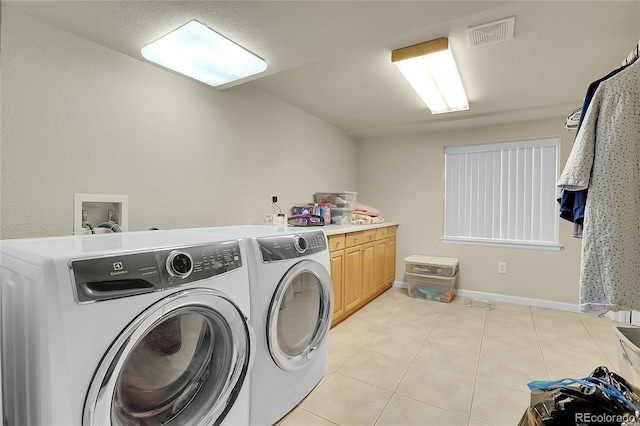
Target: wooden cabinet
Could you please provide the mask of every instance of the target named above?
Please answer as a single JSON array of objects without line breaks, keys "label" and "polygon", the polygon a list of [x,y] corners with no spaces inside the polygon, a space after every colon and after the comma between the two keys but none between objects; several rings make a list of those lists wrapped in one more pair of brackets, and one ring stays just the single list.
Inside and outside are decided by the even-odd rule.
[{"label": "wooden cabinet", "polygon": [[330,263],[333,294],[333,316],[334,318],[343,316],[345,312],[344,297],[344,249],[334,251],[330,252]]},{"label": "wooden cabinet", "polygon": [[345,248],[345,234],[339,234],[335,235],[332,235],[328,236],[328,240],[329,250],[331,252]]},{"label": "wooden cabinet", "polygon": [[363,231],[362,239],[363,243],[369,243],[373,242],[378,239],[377,236],[377,231],[376,229],[372,229],[367,231]]},{"label": "wooden cabinet", "polygon": [[345,237],[346,243],[345,247],[350,248],[348,247],[352,247],[363,244],[363,233],[361,232],[352,232],[345,234]]},{"label": "wooden cabinet", "polygon": [[393,226],[387,228],[387,237],[385,241],[386,248],[385,257],[385,280],[387,285],[392,285],[395,279],[396,273],[396,237],[397,227]]},{"label": "wooden cabinet", "polygon": [[[386,239],[382,240],[375,241],[376,251],[375,250],[376,257],[376,264],[375,287],[376,292],[387,285],[387,269],[388,271],[387,262],[387,254],[390,250],[387,250],[387,243]],[[395,253],[389,253],[389,256],[393,255],[395,259]]]},{"label": "wooden cabinet", "polygon": [[332,326],[337,324],[381,294],[389,288],[395,279],[396,237],[396,225],[328,236],[331,262],[331,275],[333,283],[334,303]]},{"label": "wooden cabinet", "polygon": [[347,315],[354,311],[361,301],[361,265],[362,261],[361,246],[353,246],[345,250],[344,277],[344,290],[345,312]]},{"label": "wooden cabinet", "polygon": [[396,240],[395,236],[386,239],[385,244],[386,248],[385,255],[385,283],[387,286],[391,286],[395,280],[396,272]]},{"label": "wooden cabinet", "polygon": [[361,298],[366,299],[373,295],[373,294],[376,289],[376,268],[375,243],[362,244],[360,251],[361,251],[361,281],[360,285],[361,289]]},{"label": "wooden cabinet", "polygon": [[328,242],[330,254],[330,263],[333,294],[333,314],[332,318],[343,318],[345,314],[345,299],[344,295],[345,271],[345,234],[334,235],[328,236]]}]

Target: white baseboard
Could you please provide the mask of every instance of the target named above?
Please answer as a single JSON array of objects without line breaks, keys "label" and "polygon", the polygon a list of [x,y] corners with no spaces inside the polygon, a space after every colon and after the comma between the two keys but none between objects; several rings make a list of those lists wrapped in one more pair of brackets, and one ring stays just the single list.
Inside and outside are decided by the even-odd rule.
[{"label": "white baseboard", "polygon": [[394,281],[392,285],[394,287],[398,287],[408,289],[408,283],[406,282],[398,281]]},{"label": "white baseboard", "polygon": [[[578,313],[580,312],[578,304],[573,304],[546,300],[506,295],[466,290],[457,289],[453,292],[457,296],[508,303],[538,307]],[[640,325],[640,319],[632,320],[631,312],[627,311],[621,311],[619,312],[608,312],[604,315],[608,318],[618,322],[636,325]],[[393,286],[408,289],[408,283],[400,281],[394,281]],[[634,313],[634,318],[636,316],[640,317],[637,313]]]},{"label": "white baseboard", "polygon": [[[454,293],[456,296],[473,298],[484,300],[490,300],[500,302],[531,306],[558,310],[572,312],[579,312],[579,304],[574,304],[538,299],[498,294],[474,291],[458,289],[456,289]],[[408,288],[408,283],[394,280],[393,287]]]}]

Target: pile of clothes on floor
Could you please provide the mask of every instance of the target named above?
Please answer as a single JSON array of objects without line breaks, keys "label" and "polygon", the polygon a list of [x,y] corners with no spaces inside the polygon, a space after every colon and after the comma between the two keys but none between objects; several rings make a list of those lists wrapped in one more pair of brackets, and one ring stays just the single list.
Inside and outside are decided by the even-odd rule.
[{"label": "pile of clothes on floor", "polygon": [[640,395],[637,389],[616,373],[609,371],[607,367],[601,366],[593,371],[590,376],[579,379],[568,378],[550,381],[532,381],[527,385],[531,391],[531,403],[520,420],[518,426],[585,426],[589,425],[610,426],[630,426],[640,423]]}]

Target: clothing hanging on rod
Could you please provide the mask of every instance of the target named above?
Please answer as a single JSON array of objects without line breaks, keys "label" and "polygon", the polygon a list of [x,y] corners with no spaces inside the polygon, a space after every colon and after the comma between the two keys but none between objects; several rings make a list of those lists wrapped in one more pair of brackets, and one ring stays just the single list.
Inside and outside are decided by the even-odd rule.
[{"label": "clothing hanging on rod", "polygon": [[601,314],[608,311],[631,310],[640,310],[640,101],[640,60],[615,71],[598,83],[587,108],[583,108],[583,115],[573,147],[557,186],[566,191],[588,190],[583,221],[583,237],[580,279],[580,311]]},{"label": "clothing hanging on rod", "polygon": [[[582,238],[583,234],[583,222],[587,199],[588,189],[581,190],[563,190],[558,201],[560,204],[560,217],[575,224],[573,234],[574,238]],[[630,65],[624,65],[608,74],[604,77],[593,82],[589,86],[585,95],[582,108],[579,109],[580,114],[576,128],[579,131],[586,112],[596,91],[601,83],[607,80],[620,72]]]},{"label": "clothing hanging on rod", "polygon": [[[591,101],[585,97],[585,101],[583,107],[578,108],[573,111],[567,118],[565,124],[565,128],[569,129],[573,129],[578,128],[583,116],[584,105],[588,106],[588,101]],[[631,52],[630,52],[622,63],[622,68],[617,69],[620,70],[636,61],[640,55],[640,40]],[[601,81],[607,78],[613,74],[611,74],[597,81]]]},{"label": "clothing hanging on rod", "polygon": [[640,41],[639,41],[634,48],[625,59],[622,64],[623,66],[630,65],[636,61],[640,55]]},{"label": "clothing hanging on rod", "polygon": [[582,107],[575,109],[568,117],[565,123],[565,128],[569,129],[573,129],[578,127],[579,121],[581,115]]}]

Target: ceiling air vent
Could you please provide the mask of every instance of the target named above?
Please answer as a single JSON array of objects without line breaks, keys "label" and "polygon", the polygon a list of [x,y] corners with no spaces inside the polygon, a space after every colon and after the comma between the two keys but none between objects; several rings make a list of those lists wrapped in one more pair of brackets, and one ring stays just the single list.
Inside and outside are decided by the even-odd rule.
[{"label": "ceiling air vent", "polygon": [[513,38],[514,32],[515,16],[508,18],[467,28],[468,39],[470,47],[510,40]]}]

